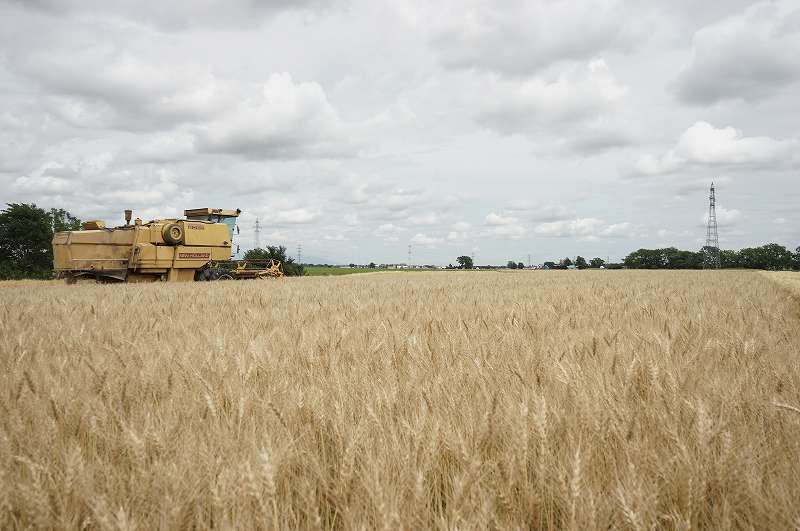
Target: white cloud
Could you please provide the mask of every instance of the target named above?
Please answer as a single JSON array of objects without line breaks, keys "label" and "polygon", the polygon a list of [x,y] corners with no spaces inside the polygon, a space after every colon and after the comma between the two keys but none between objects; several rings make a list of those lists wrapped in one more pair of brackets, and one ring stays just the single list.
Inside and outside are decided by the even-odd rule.
[{"label": "white cloud", "polygon": [[779,140],[764,136],[745,137],[741,131],[732,127],[717,128],[706,122],[701,121],[694,124],[682,134],[674,148],[659,156],[648,154],[643,155],[636,161],[631,172],[635,175],[661,175],[675,172],[689,165],[784,165],[795,160],[799,142],[793,139]]},{"label": "white cloud", "polygon": [[379,195],[376,199],[377,204],[383,208],[394,211],[403,211],[415,206],[421,205],[423,193],[420,189],[408,189],[398,188],[388,193]]},{"label": "white cloud", "polygon": [[461,242],[466,240],[471,236],[465,232],[453,231],[449,231],[445,239],[449,242]]},{"label": "white cloud", "polygon": [[134,53],[123,47],[107,43],[101,44],[81,37],[78,43],[65,42],[69,37],[57,32],[42,43],[13,56],[11,66],[47,89],[53,95],[45,101],[52,112],[73,125],[87,127],[112,127],[131,130],[160,129],[166,124],[206,118],[222,111],[238,100],[239,83],[218,78],[203,68],[194,66],[190,63],[174,64]]},{"label": "white cloud", "polygon": [[516,223],[509,224],[505,224],[492,226],[482,232],[480,236],[491,238],[496,238],[517,240],[527,235],[528,231],[524,226]]},{"label": "white cloud", "polygon": [[538,221],[555,221],[567,219],[575,215],[574,211],[561,204],[547,203],[539,203],[527,200],[513,200],[507,203],[506,210],[513,213],[518,216],[529,220]]},{"label": "white cloud", "polygon": [[416,233],[415,236],[411,238],[410,243],[414,245],[419,245],[423,246],[430,247],[440,244],[444,241],[442,238],[430,236],[422,233]]},{"label": "white cloud", "polygon": [[356,205],[366,203],[371,199],[371,194],[369,193],[365,184],[357,184],[345,192],[345,193],[341,199],[347,203]]},{"label": "white cloud", "polygon": [[684,132],[679,140],[676,151],[682,157],[692,162],[708,164],[747,164],[765,162],[775,162],[791,158],[797,148],[797,142],[793,140],[775,140],[766,136],[744,137],[741,131],[731,127],[717,128],[706,122],[698,122]]},{"label": "white cloud", "polygon": [[[738,221],[742,219],[742,214],[740,210],[736,209],[727,209],[720,206],[716,206],[716,217],[719,225],[735,225]],[[707,224],[709,216],[707,212],[702,217],[703,226]]]},{"label": "white cloud", "polygon": [[603,220],[598,218],[575,218],[575,219],[541,223],[534,228],[535,233],[542,236],[557,237],[575,237],[581,239],[597,239],[601,237],[623,237],[630,236],[634,228],[629,222],[610,224]]},{"label": "white cloud", "polygon": [[743,12],[721,20],[699,30],[693,37],[691,62],[680,75],[677,86],[679,95],[683,100],[695,103],[706,104],[727,99],[754,100],[764,98],[778,90],[800,79],[800,26],[797,22],[800,12],[797,2],[793,0],[780,0],[754,4]]},{"label": "white cloud", "polygon": [[391,223],[380,224],[373,232],[373,235],[388,240],[395,241],[399,240],[398,235],[406,230],[405,228],[396,225]]},{"label": "white cloud", "polygon": [[286,224],[290,225],[297,224],[306,224],[314,222],[320,218],[321,214],[319,211],[315,211],[302,208],[296,208],[287,210],[275,212],[270,215],[270,222],[277,224]]},{"label": "white cloud", "polygon": [[516,221],[515,218],[499,215],[493,212],[492,212],[486,216],[485,221],[486,224],[492,226],[510,225]]},{"label": "white cloud", "polygon": [[49,195],[66,193],[72,190],[73,185],[70,180],[62,178],[44,175],[38,176],[21,176],[15,179],[12,186],[15,190],[25,193],[37,193],[43,195]]},{"label": "white cloud", "polygon": [[478,122],[502,134],[533,132],[558,123],[570,125],[575,122],[595,119],[614,108],[627,95],[628,89],[617,80],[604,60],[598,59],[584,65],[572,67],[563,71],[552,81],[536,78],[521,80],[500,78],[493,75],[487,79],[485,88],[480,91],[481,102],[479,107]]},{"label": "white cloud", "polygon": [[414,225],[436,225],[441,223],[440,216],[433,212],[427,212],[414,215],[409,217],[409,222]]},{"label": "white cloud", "polygon": [[379,225],[376,229],[372,231],[372,235],[381,239],[386,243],[396,243],[400,241],[401,237],[408,229],[402,226],[397,225],[393,223],[384,223]]},{"label": "white cloud", "polygon": [[[137,149],[143,161],[164,162],[190,158],[196,150],[207,153],[232,154],[257,159],[334,158],[355,155],[357,127],[342,121],[320,84],[313,81],[295,82],[288,72],[272,73],[263,82],[223,77],[192,61],[177,61],[153,57],[149,51],[107,42],[100,44],[81,36],[76,43],[68,42],[68,35],[57,33],[40,44],[13,54],[10,66],[48,91],[42,103],[51,115],[74,127],[134,131],[159,131],[160,139],[170,139],[173,145],[145,145]],[[185,126],[180,133],[163,131]],[[133,35],[124,34],[120,37],[134,39]]]},{"label": "white cloud", "polygon": [[631,224],[627,222],[622,223],[610,224],[600,230],[599,233],[600,236],[609,237],[624,237],[630,235],[632,228]]},{"label": "white cloud", "polygon": [[160,163],[173,162],[187,159],[194,155],[194,139],[191,135],[176,133],[157,134],[152,138],[141,145],[131,156],[134,160]]},{"label": "white cloud", "polygon": [[634,175],[652,176],[661,175],[672,173],[680,169],[686,161],[675,154],[675,150],[670,150],[663,155],[657,156],[650,154],[646,154],[642,155],[636,160],[630,173]]},{"label": "white cloud", "polygon": [[430,20],[439,21],[431,44],[437,49],[444,64],[451,68],[480,69],[515,76],[532,74],[555,62],[566,60],[586,60],[608,50],[625,50],[639,39],[648,23],[630,16],[637,7],[627,2],[612,0],[589,0],[581,3],[559,2],[530,2],[522,0],[505,1],[501,9],[496,3],[480,0],[459,0],[430,15]]},{"label": "white cloud", "polygon": [[353,155],[355,147],[345,138],[345,125],[329,102],[321,86],[313,82],[295,83],[288,73],[271,75],[259,92],[243,100],[234,108],[199,128],[197,147],[202,152],[239,154],[254,158],[266,158],[289,159],[301,157],[336,157]]}]

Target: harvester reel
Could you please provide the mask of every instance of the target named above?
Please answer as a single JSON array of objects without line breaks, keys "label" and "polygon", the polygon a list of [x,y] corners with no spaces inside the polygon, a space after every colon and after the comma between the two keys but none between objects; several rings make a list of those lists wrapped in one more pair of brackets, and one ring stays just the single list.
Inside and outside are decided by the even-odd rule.
[{"label": "harvester reel", "polygon": [[172,224],[165,225],[162,231],[162,236],[165,242],[169,244],[176,245],[180,244],[183,240],[184,236],[184,232],[183,228],[179,225],[174,223],[170,223]]}]

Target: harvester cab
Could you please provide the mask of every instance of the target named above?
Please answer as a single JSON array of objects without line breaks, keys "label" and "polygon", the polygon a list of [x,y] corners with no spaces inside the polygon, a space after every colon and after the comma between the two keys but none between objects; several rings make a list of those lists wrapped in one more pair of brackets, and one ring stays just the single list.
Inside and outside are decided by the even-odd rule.
[{"label": "harvester cab", "polygon": [[229,239],[233,248],[233,243],[238,235],[239,231],[236,222],[238,217],[241,213],[241,209],[231,210],[203,208],[197,209],[188,209],[184,211],[184,215],[188,221],[201,221],[215,223],[222,223],[226,225],[229,233]]}]

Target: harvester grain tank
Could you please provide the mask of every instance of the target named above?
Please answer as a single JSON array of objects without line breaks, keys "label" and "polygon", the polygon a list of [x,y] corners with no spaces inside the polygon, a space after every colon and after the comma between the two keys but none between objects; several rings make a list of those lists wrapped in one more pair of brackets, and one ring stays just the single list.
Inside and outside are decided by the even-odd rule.
[{"label": "harvester grain tank", "polygon": [[137,217],[131,225],[132,210],[125,210],[125,225],[107,229],[103,221],[96,220],[84,222],[81,230],[56,233],[53,238],[54,272],[58,278],[65,278],[69,282],[82,278],[91,278],[101,281],[147,282],[158,281],[178,282],[182,281],[273,277],[282,276],[281,264],[274,261],[259,263],[231,260],[234,234],[237,230],[236,223],[240,210],[202,208],[184,211],[185,219],[157,219],[144,223]]}]

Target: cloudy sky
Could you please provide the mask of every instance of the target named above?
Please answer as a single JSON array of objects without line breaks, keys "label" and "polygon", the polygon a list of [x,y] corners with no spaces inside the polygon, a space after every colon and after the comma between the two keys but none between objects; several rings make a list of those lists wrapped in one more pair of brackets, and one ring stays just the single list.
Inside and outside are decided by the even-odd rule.
[{"label": "cloudy sky", "polygon": [[575,254],[618,258],[642,246],[701,247],[709,183],[717,181],[721,247],[736,248],[774,241],[793,247],[800,245],[800,104],[800,1],[592,0],[489,1],[343,0],[5,0],[0,3],[0,201],[64,207],[81,217],[120,222],[125,207],[146,219],[179,215],[185,207],[241,208],[242,248],[252,247],[255,217],[262,221],[261,243],[281,243],[293,250],[300,241],[308,260],[404,262],[411,243],[414,263],[445,263],[474,252],[478,263],[550,259]]}]

